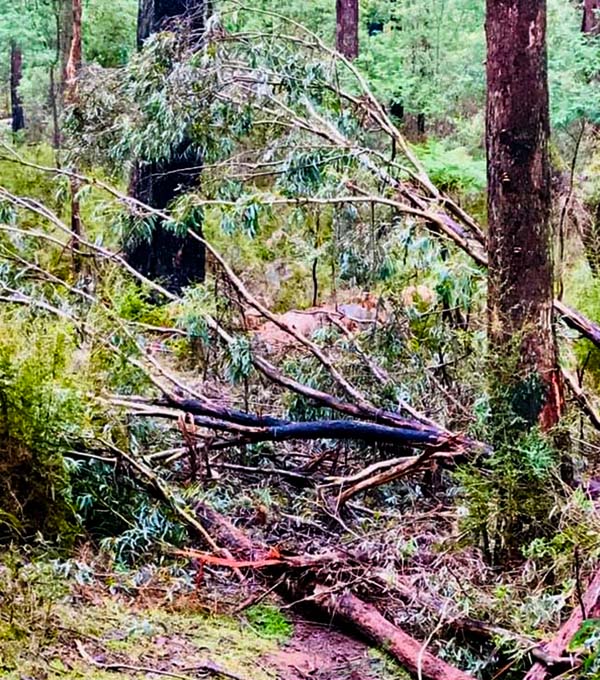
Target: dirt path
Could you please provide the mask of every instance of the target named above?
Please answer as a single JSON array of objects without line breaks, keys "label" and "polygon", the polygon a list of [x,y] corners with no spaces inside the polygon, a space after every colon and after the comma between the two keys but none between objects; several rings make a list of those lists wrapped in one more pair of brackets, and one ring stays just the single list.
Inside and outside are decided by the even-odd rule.
[{"label": "dirt path", "polygon": [[357,680],[377,680],[408,677],[383,655],[377,652],[364,643],[342,632],[336,628],[317,623],[301,620],[294,622],[294,636],[279,651],[269,657],[269,664],[273,666],[279,680]]}]

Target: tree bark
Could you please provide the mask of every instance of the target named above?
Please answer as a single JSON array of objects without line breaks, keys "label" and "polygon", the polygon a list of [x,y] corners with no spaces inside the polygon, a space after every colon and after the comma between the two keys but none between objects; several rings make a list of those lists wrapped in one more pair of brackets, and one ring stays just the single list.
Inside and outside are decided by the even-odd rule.
[{"label": "tree bark", "polygon": [[353,60],[359,55],[359,4],[358,0],[336,0],[336,44],[337,50],[349,60]]},{"label": "tree bark", "polygon": [[553,267],[550,220],[551,199],[548,151],[549,125],[546,42],[546,0],[487,0],[486,30],[488,51],[487,64],[488,93],[487,106],[488,198],[489,228],[488,251],[488,328],[492,392],[509,389],[513,394],[512,405],[530,427],[538,423],[546,431],[558,423],[563,407],[563,392],[552,313],[553,295]]},{"label": "tree bark", "polygon": [[[71,0],[71,4],[69,16],[72,22],[71,30],[67,31],[71,39],[68,51],[68,59],[64,69],[65,97],[65,103],[72,106],[76,105],[78,95],[77,90],[77,82],[82,65],[82,0]],[[76,240],[82,235],[82,227],[80,203],[78,196],[80,188],[80,182],[72,177],[70,181],[71,197],[71,230]],[[79,255],[73,254],[73,269],[75,274],[79,274],[82,270],[83,262]]]},{"label": "tree bark", "polygon": [[10,88],[12,116],[12,131],[16,133],[25,128],[25,121],[24,112],[19,90],[20,84],[22,77],[22,52],[20,47],[16,41],[11,41],[11,59]]},{"label": "tree bark", "polygon": [[[192,283],[203,281],[205,274],[205,252],[203,246],[189,235],[181,236],[165,228],[163,221],[159,220],[153,224],[151,237],[147,239],[131,238],[125,245],[128,260],[132,266],[149,278],[163,280],[166,287],[176,293]],[[154,162],[150,159],[139,159],[131,176],[130,193],[137,199],[152,207],[163,210],[179,195],[197,183],[202,163],[201,154],[189,140],[184,140],[171,154],[171,160],[167,162]],[[145,40],[155,32],[168,28],[184,31],[192,44],[198,44],[204,29],[208,4],[206,0],[140,0],[138,18],[138,47],[142,47]]]},{"label": "tree bark", "polygon": [[[581,230],[583,244],[588,262],[594,276],[597,277],[600,273],[600,203],[596,203],[595,207],[589,206],[594,213],[588,224],[584,224]],[[600,31],[600,0],[584,0],[582,24],[582,32],[588,36],[592,40],[597,41]],[[593,75],[592,80],[598,79],[599,75],[597,73]],[[598,131],[598,125],[594,123],[594,128]]]},{"label": "tree bark", "polygon": [[71,0],[70,21],[71,19],[70,42],[68,49],[68,56],[64,71],[64,75],[66,90],[66,100],[70,103],[75,100],[77,89],[77,80],[82,64],[82,0]]},{"label": "tree bark", "polygon": [[582,30],[586,34],[597,35],[600,31],[600,0],[584,0]]}]

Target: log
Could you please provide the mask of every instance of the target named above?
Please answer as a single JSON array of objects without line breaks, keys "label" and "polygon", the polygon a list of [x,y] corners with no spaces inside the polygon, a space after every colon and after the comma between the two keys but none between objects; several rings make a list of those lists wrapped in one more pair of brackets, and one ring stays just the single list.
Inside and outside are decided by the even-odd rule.
[{"label": "log", "polygon": [[[362,635],[387,652],[407,670],[429,680],[473,680],[471,676],[448,664],[425,649],[427,645],[420,642],[386,619],[375,607],[348,591],[340,595],[321,585],[314,574],[308,575],[305,570],[298,579],[294,579],[288,568],[281,586],[285,595],[290,596],[295,600],[302,599],[310,600],[327,615],[328,619],[339,618],[349,624]],[[254,544],[245,533],[233,525],[219,513],[203,503],[199,503],[195,508],[198,519],[205,525],[205,529],[213,535],[236,556],[249,560],[264,558],[271,551],[263,545]],[[325,555],[288,557],[284,560],[290,568],[306,565],[315,565],[318,572],[325,561],[333,559],[337,563],[338,553],[329,553]],[[273,566],[275,578],[279,578],[282,572]]]},{"label": "log", "polygon": [[174,408],[154,407],[147,402],[115,397],[111,401],[114,405],[128,407],[132,416],[162,418],[178,420],[183,413],[191,413],[196,426],[218,431],[223,431],[244,436],[249,442],[302,440],[306,441],[324,439],[355,440],[371,443],[395,443],[403,446],[452,452],[461,455],[470,450],[487,450],[486,446],[467,437],[424,425],[419,421],[397,417],[393,426],[359,420],[324,420],[299,422],[261,416],[219,407],[215,405],[205,406],[199,401],[186,400]]},{"label": "log", "polygon": [[407,671],[429,680],[472,680],[472,676],[448,664],[427,650],[426,643],[421,643],[384,618],[375,607],[349,592],[337,595],[325,590],[321,592],[315,589],[314,600],[328,615],[342,619],[358,630],[366,637],[393,656]]},{"label": "log", "polygon": [[[584,620],[600,616],[600,570],[599,568],[583,596],[581,602],[574,608],[569,617],[552,640],[542,646],[543,651],[551,658],[562,657],[567,650],[569,643],[580,628]],[[525,677],[525,680],[546,680],[551,677],[551,671],[540,662],[534,664]],[[577,659],[573,657],[573,669],[579,665]]]}]

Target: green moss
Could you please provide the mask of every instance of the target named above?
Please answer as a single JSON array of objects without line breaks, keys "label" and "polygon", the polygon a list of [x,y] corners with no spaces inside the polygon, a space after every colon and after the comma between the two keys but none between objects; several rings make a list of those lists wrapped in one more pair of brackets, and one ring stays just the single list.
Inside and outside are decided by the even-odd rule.
[{"label": "green moss", "polygon": [[[16,679],[24,676],[69,679],[98,680],[133,677],[132,672],[110,673],[94,666],[84,657],[103,658],[103,663],[133,665],[166,670],[165,663],[173,673],[181,672],[181,668],[198,666],[209,661],[229,672],[258,680],[268,680],[274,676],[264,667],[264,659],[276,651],[279,638],[269,637],[234,619],[223,616],[214,616],[193,610],[173,611],[160,602],[153,606],[132,608],[111,598],[94,596],[94,604],[65,596],[66,586],[48,566],[31,565],[31,574],[37,574],[37,579],[30,578],[27,588],[23,591],[23,580],[13,570],[3,587],[19,592],[19,610],[14,609],[13,598],[5,596],[0,602],[0,674],[2,678]],[[281,632],[284,620],[280,615],[276,629]],[[50,583],[39,575],[52,576]],[[14,619],[20,620],[18,631]],[[273,622],[268,630],[275,630]]]},{"label": "green moss", "polygon": [[246,617],[252,628],[263,638],[283,642],[289,639],[293,633],[293,626],[278,607],[271,604],[260,604],[249,609],[246,613]]}]

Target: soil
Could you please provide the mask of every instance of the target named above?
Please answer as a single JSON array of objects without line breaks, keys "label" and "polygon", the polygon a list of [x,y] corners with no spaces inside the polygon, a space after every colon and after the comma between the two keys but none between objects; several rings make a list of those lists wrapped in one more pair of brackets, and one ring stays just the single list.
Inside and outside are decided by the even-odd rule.
[{"label": "soil", "polygon": [[396,674],[386,674],[386,662],[384,658],[376,655],[366,643],[348,635],[335,627],[313,622],[301,620],[294,622],[294,634],[291,640],[280,650],[268,658],[268,663],[276,670],[279,680],[355,680],[380,680],[385,677],[400,677]]}]

